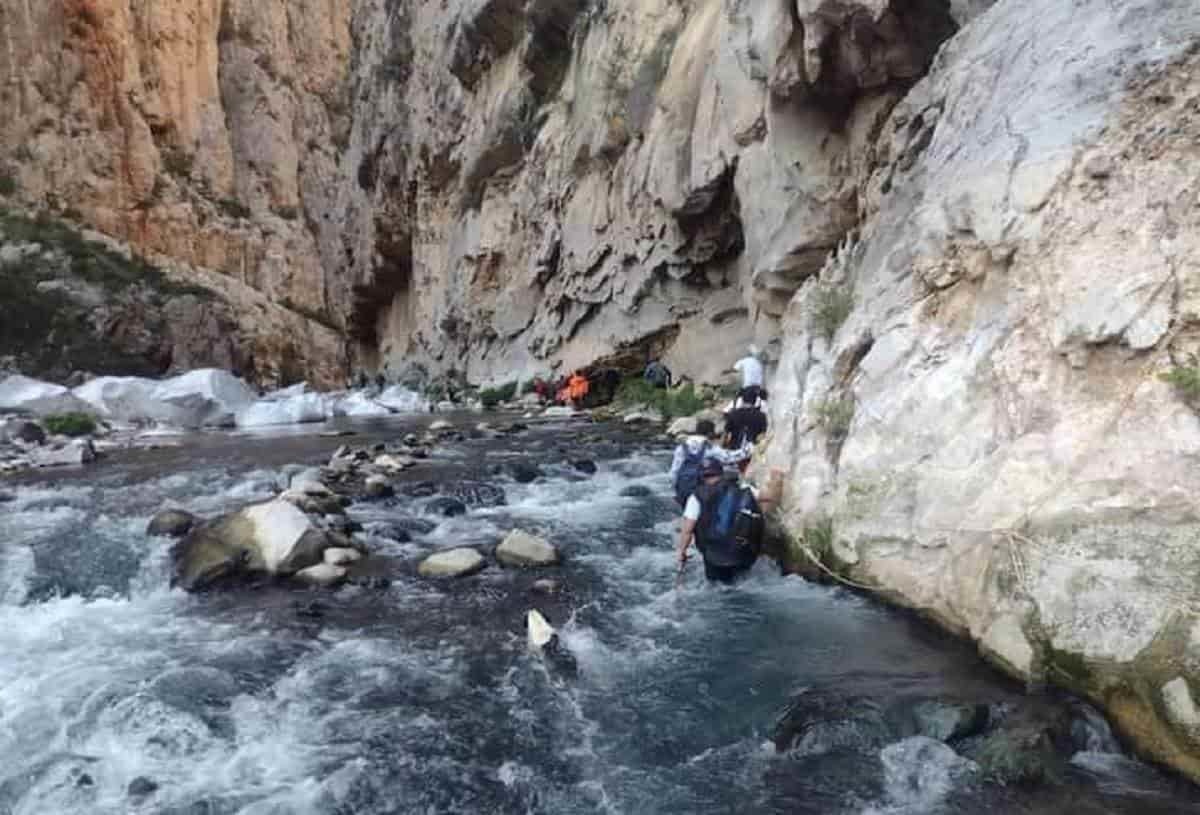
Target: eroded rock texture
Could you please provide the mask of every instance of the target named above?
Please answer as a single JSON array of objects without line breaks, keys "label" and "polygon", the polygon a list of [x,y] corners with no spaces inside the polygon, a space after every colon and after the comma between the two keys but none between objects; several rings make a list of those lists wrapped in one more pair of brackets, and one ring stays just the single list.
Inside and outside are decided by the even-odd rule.
[{"label": "eroded rock texture", "polygon": [[952,39],[925,78],[891,111],[873,148],[873,165],[860,186],[861,231],[818,278],[806,282],[788,307],[781,364],[773,394],[773,461],[790,471],[788,503],[793,529],[814,525],[819,515],[833,515],[833,539],[820,555],[832,567],[978,641],[983,651],[1018,676],[1070,686],[1100,701],[1144,750],[1200,779],[1200,621],[1196,594],[1200,420],[1181,392],[1159,375],[1194,365],[1200,334],[1194,293],[1200,285],[1197,150],[1200,143],[1200,16],[1192,2],[1040,3],[1004,0]]}]

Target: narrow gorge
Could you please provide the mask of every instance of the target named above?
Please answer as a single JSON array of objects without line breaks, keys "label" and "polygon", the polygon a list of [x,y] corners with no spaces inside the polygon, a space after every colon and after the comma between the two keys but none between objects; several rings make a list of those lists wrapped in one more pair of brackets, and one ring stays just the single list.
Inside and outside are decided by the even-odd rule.
[{"label": "narrow gorge", "polygon": [[[602,366],[634,375],[653,356],[694,384],[722,386],[751,342],[767,352],[771,428],[750,473],[785,473],[774,551],[786,570],[853,587],[932,620],[1032,691],[1061,688],[1098,706],[1133,753],[1200,783],[1200,306],[1200,12],[1192,0],[391,0],[0,0],[0,367],[64,383],[79,373],[156,377],[219,367],[267,390],[301,383],[329,391],[365,381],[417,388],[439,379],[479,388]],[[614,471],[651,479],[637,445],[612,453]],[[542,519],[547,495],[536,492],[520,512]],[[628,528],[664,522],[643,506]],[[604,559],[605,580],[632,579]],[[228,474],[204,476],[236,494]],[[17,505],[51,513],[23,492]]]}]

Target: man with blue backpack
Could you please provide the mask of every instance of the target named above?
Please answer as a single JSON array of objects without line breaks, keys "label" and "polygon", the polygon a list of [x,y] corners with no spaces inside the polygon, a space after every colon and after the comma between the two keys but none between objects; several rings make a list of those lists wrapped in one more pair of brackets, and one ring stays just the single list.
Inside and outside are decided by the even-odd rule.
[{"label": "man with blue backpack", "polygon": [[759,491],[742,479],[750,458],[744,455],[738,463],[738,473],[727,473],[721,461],[706,458],[701,469],[701,482],[685,503],[678,547],[678,555],[681,571],[688,558],[688,551],[694,540],[703,558],[706,578],[710,581],[732,583],[751,569],[761,552],[765,527],[764,512],[774,504],[781,489],[781,473],[773,472],[767,494],[760,496]]},{"label": "man with blue backpack", "polygon": [[676,448],[670,470],[670,474],[677,504],[682,510],[688,498],[701,483],[701,470],[705,459],[713,459],[721,463],[732,463],[735,457],[718,444],[715,424],[710,420],[700,420],[696,425],[696,432],[683,440]]}]

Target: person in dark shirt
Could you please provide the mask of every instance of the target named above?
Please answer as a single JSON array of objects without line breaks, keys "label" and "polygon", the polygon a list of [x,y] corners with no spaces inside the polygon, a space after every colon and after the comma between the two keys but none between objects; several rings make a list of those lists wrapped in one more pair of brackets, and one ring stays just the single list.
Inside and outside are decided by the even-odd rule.
[{"label": "person in dark shirt", "polygon": [[725,430],[724,447],[729,450],[736,450],[755,444],[761,435],[766,432],[768,425],[766,414],[758,407],[753,405],[742,404],[725,413]]}]

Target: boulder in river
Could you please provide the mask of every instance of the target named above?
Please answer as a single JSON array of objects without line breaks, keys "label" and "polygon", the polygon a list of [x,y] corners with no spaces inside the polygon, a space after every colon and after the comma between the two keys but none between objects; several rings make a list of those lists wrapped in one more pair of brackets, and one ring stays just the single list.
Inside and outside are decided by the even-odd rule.
[{"label": "boulder in river", "polygon": [[597,474],[598,468],[595,462],[589,459],[572,459],[569,463],[572,468],[577,471],[589,475]]},{"label": "boulder in river", "polygon": [[380,475],[372,475],[367,478],[364,485],[364,494],[367,499],[384,499],[394,496],[395,490],[387,479]]},{"label": "boulder in river", "polygon": [[175,509],[167,509],[159,512],[152,518],[147,527],[147,534],[153,536],[161,536],[178,538],[185,535],[194,527],[198,520],[196,516],[186,511]]},{"label": "boulder in river", "polygon": [[519,483],[530,483],[543,475],[542,471],[534,464],[527,461],[520,460],[511,462],[506,465],[506,470],[513,479]]},{"label": "boulder in river", "polygon": [[159,784],[144,776],[140,776],[133,779],[129,784],[127,788],[127,795],[132,798],[143,798],[153,793],[159,789]]},{"label": "boulder in river", "polygon": [[453,424],[445,420],[437,420],[431,424],[428,428],[430,432],[437,433],[449,431],[452,431],[454,428]]},{"label": "boulder in river", "polygon": [[450,496],[439,496],[432,499],[426,506],[426,511],[432,514],[447,517],[454,517],[466,514],[467,510],[465,503],[458,499]]},{"label": "boulder in river", "polygon": [[330,546],[327,534],[313,525],[305,513],[288,501],[278,499],[247,507],[198,526],[172,548],[175,570],[174,583],[189,591],[203,590],[227,579],[254,574],[275,575],[290,575],[322,562],[323,551]]},{"label": "boulder in river", "polygon": [[576,658],[563,644],[557,632],[537,609],[530,609],[526,616],[526,627],[527,639],[530,649],[544,658],[549,666],[563,673],[574,676],[578,669]]},{"label": "boulder in river", "polygon": [[399,472],[416,466],[416,461],[410,457],[391,454],[384,454],[375,458],[374,463],[375,466],[393,472]]},{"label": "boulder in river", "polygon": [[358,561],[362,559],[363,554],[354,548],[338,547],[330,547],[324,551],[323,556],[324,563],[336,566],[345,566]]},{"label": "boulder in river", "polygon": [[639,484],[633,484],[622,488],[618,493],[620,497],[633,498],[638,498],[653,496],[653,491],[647,486]]},{"label": "boulder in river", "polygon": [[97,457],[95,449],[91,441],[86,439],[78,439],[61,446],[52,448],[40,447],[30,451],[29,458],[32,465],[36,467],[76,466],[93,462]]},{"label": "boulder in river", "polygon": [[486,564],[484,557],[475,549],[467,547],[462,547],[434,553],[422,561],[418,569],[419,574],[424,577],[443,578],[465,577],[476,573],[482,570]]},{"label": "boulder in river", "polygon": [[341,498],[330,493],[322,494],[309,494],[291,489],[281,494],[280,499],[291,503],[307,513],[315,515],[341,515],[346,512]]},{"label": "boulder in river", "polygon": [[344,567],[326,562],[324,562],[298,571],[295,575],[296,579],[312,585],[323,586],[329,586],[340,582],[346,578],[348,572]]},{"label": "boulder in river", "polygon": [[499,562],[507,566],[523,568],[549,566],[558,563],[560,558],[557,548],[543,539],[520,530],[512,530],[496,548],[496,557]]},{"label": "boulder in river", "polygon": [[34,422],[24,421],[20,421],[6,433],[11,440],[18,441],[26,444],[39,445],[46,443],[47,439],[47,433],[40,425]]}]

